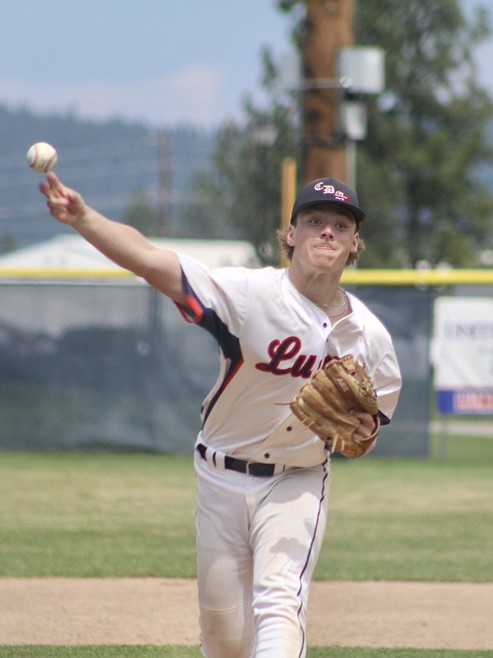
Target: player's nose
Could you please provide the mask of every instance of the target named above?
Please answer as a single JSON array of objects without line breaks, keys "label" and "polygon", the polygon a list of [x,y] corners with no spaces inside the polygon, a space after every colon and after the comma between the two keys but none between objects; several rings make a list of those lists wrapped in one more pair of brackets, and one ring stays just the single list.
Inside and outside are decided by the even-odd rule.
[{"label": "player's nose", "polygon": [[320,233],[321,237],[332,239],[334,235],[332,228],[330,224],[325,224],[321,227],[321,231]]}]

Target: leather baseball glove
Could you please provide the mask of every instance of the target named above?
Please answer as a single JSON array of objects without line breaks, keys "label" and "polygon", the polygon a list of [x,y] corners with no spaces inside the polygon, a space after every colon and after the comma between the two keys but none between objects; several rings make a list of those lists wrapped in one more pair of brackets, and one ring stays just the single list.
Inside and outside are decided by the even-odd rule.
[{"label": "leather baseball glove", "polygon": [[[312,379],[301,387],[299,394],[290,402],[290,409],[300,420],[324,441],[331,452],[340,452],[351,459],[365,455],[374,447],[380,428],[377,397],[371,380],[364,367],[349,354],[339,358],[333,358],[321,369],[317,371]],[[348,412],[352,410],[364,411],[372,415],[375,423],[374,429],[370,437],[363,439],[355,439],[353,435],[360,424],[360,420]]]}]

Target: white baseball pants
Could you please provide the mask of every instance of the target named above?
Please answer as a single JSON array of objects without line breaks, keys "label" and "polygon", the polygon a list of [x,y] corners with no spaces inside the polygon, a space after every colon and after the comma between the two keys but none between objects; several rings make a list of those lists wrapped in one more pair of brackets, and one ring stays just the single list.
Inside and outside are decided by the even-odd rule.
[{"label": "white baseball pants", "polygon": [[197,569],[202,653],[207,658],[303,658],[306,654],[306,618],[309,588],[324,536],[327,521],[329,472],[327,464],[309,468],[292,468],[272,477],[259,477],[217,468],[197,455],[196,462],[198,502],[196,522],[197,542]]}]

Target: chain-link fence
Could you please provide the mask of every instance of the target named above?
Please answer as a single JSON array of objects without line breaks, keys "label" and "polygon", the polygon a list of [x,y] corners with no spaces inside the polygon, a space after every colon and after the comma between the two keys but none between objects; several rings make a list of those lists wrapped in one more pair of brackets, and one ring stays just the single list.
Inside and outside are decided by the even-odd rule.
[{"label": "chain-link fence", "polygon": [[[206,332],[185,322],[175,307],[169,300],[138,280],[100,280],[94,281],[0,281],[0,449],[38,450],[139,449],[178,453],[190,452],[200,425],[200,405],[218,374],[217,346]],[[432,319],[433,294],[429,287],[357,286],[352,289],[381,318],[392,334],[403,374],[404,384],[399,405],[391,425],[383,429],[375,454],[425,456],[428,451],[428,434],[431,390],[430,361],[429,356]]]},{"label": "chain-link fence", "polygon": [[103,283],[3,283],[0,287],[0,385],[2,412],[0,416],[0,447],[6,449],[87,449],[91,448],[136,449],[182,452],[189,450],[199,426],[200,403],[204,393],[214,380],[217,373],[217,350],[209,335],[185,323],[171,302],[147,286],[137,283]]}]

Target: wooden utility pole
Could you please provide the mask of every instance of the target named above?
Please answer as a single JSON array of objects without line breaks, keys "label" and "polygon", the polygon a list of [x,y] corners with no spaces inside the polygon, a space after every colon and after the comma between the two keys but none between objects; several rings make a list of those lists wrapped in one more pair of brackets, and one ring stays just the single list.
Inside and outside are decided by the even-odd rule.
[{"label": "wooden utility pole", "polygon": [[346,147],[337,134],[338,120],[338,96],[343,91],[336,85],[337,67],[337,49],[353,46],[353,26],[354,0],[305,0],[306,8],[306,19],[302,50],[304,85],[302,109],[303,119],[302,183],[306,183],[316,178],[330,176],[347,182]]},{"label": "wooden utility pole", "polygon": [[282,163],[282,169],[281,186],[282,190],[281,207],[281,230],[288,228],[290,223],[292,209],[295,202],[296,194],[296,176],[297,172],[296,161],[293,157],[286,157]]},{"label": "wooden utility pole", "polygon": [[[291,214],[296,198],[296,187],[297,171],[296,160],[291,157],[285,157],[282,163],[281,182],[281,231],[286,230],[289,226],[291,219]],[[289,263],[286,255],[282,249],[280,267],[287,267]]]}]

